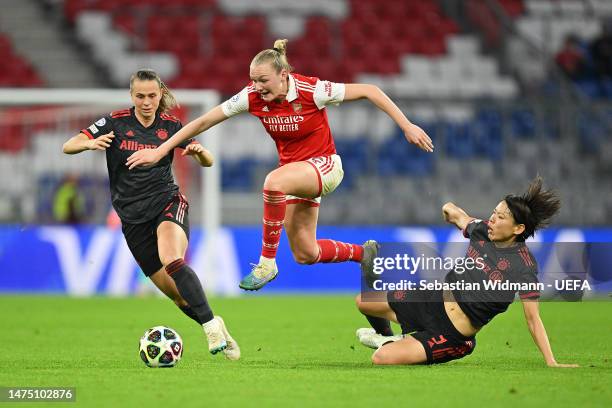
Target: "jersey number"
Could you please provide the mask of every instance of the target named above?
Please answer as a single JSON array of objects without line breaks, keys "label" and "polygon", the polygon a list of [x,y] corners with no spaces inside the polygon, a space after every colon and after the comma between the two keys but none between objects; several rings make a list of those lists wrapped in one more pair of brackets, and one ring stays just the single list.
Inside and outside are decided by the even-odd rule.
[{"label": "jersey number", "polygon": [[435,345],[439,345],[444,343],[448,341],[447,340],[443,335],[440,335],[438,338],[432,337],[428,342],[429,347],[431,348]]}]

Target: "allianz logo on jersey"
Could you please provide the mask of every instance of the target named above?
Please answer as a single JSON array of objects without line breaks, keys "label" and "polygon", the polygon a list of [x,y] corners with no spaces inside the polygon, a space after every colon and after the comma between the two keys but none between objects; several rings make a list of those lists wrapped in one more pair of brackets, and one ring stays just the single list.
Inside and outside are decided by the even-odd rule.
[{"label": "allianz logo on jersey", "polygon": [[120,145],[119,148],[121,150],[125,150],[134,151],[146,149],[154,149],[158,147],[157,145],[147,144],[143,144],[135,141],[129,140],[123,140]]},{"label": "allianz logo on jersey", "polygon": [[260,118],[264,124],[293,124],[300,123],[304,121],[304,117],[300,115],[291,115],[289,116],[280,116],[266,117]]}]

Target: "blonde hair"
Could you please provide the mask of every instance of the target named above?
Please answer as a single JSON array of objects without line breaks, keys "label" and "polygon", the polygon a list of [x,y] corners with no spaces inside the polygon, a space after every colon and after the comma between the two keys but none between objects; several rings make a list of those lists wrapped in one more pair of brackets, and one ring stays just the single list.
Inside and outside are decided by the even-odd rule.
[{"label": "blonde hair", "polygon": [[293,71],[293,67],[288,62],[286,54],[288,39],[276,39],[272,48],[261,51],[252,59],[251,66],[255,66],[270,62],[277,73],[284,69],[285,69],[289,72]]},{"label": "blonde hair", "polygon": [[130,80],[130,92],[134,91],[133,90],[133,84],[135,80],[145,81],[149,80],[153,80],[157,82],[162,92],[162,96],[159,105],[158,109],[162,112],[167,112],[175,107],[179,106],[178,102],[173,94],[170,90],[155,71],[151,69],[141,69],[131,75]]}]

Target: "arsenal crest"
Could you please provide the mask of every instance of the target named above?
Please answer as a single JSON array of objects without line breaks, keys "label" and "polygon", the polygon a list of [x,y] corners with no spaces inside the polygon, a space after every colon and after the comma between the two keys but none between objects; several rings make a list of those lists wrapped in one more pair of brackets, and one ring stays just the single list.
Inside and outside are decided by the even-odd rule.
[{"label": "arsenal crest", "polygon": [[293,110],[297,113],[300,113],[302,110],[302,105],[299,103],[292,103]]},{"label": "arsenal crest", "polygon": [[158,129],[156,132],[157,137],[163,140],[167,139],[168,135],[168,131],[165,129]]}]

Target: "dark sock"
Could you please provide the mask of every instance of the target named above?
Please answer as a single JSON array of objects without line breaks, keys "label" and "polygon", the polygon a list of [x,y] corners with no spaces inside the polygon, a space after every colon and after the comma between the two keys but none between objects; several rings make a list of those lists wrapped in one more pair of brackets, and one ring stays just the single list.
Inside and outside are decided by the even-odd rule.
[{"label": "dark sock", "polygon": [[390,326],[390,322],[383,318],[370,316],[368,315],[364,315],[368,321],[370,323],[371,327],[375,329],[376,333],[380,334],[384,336],[393,336],[393,332]]},{"label": "dark sock", "polygon": [[198,322],[202,324],[207,322],[213,319],[213,313],[208,303],[202,286],[195,272],[185,263],[183,259],[179,259],[167,265],[166,270],[169,276],[173,278],[180,294],[189,305]]},{"label": "dark sock", "polygon": [[195,321],[199,324],[202,324],[199,320],[190,306],[186,306],[182,307],[179,307],[184,314]]}]

